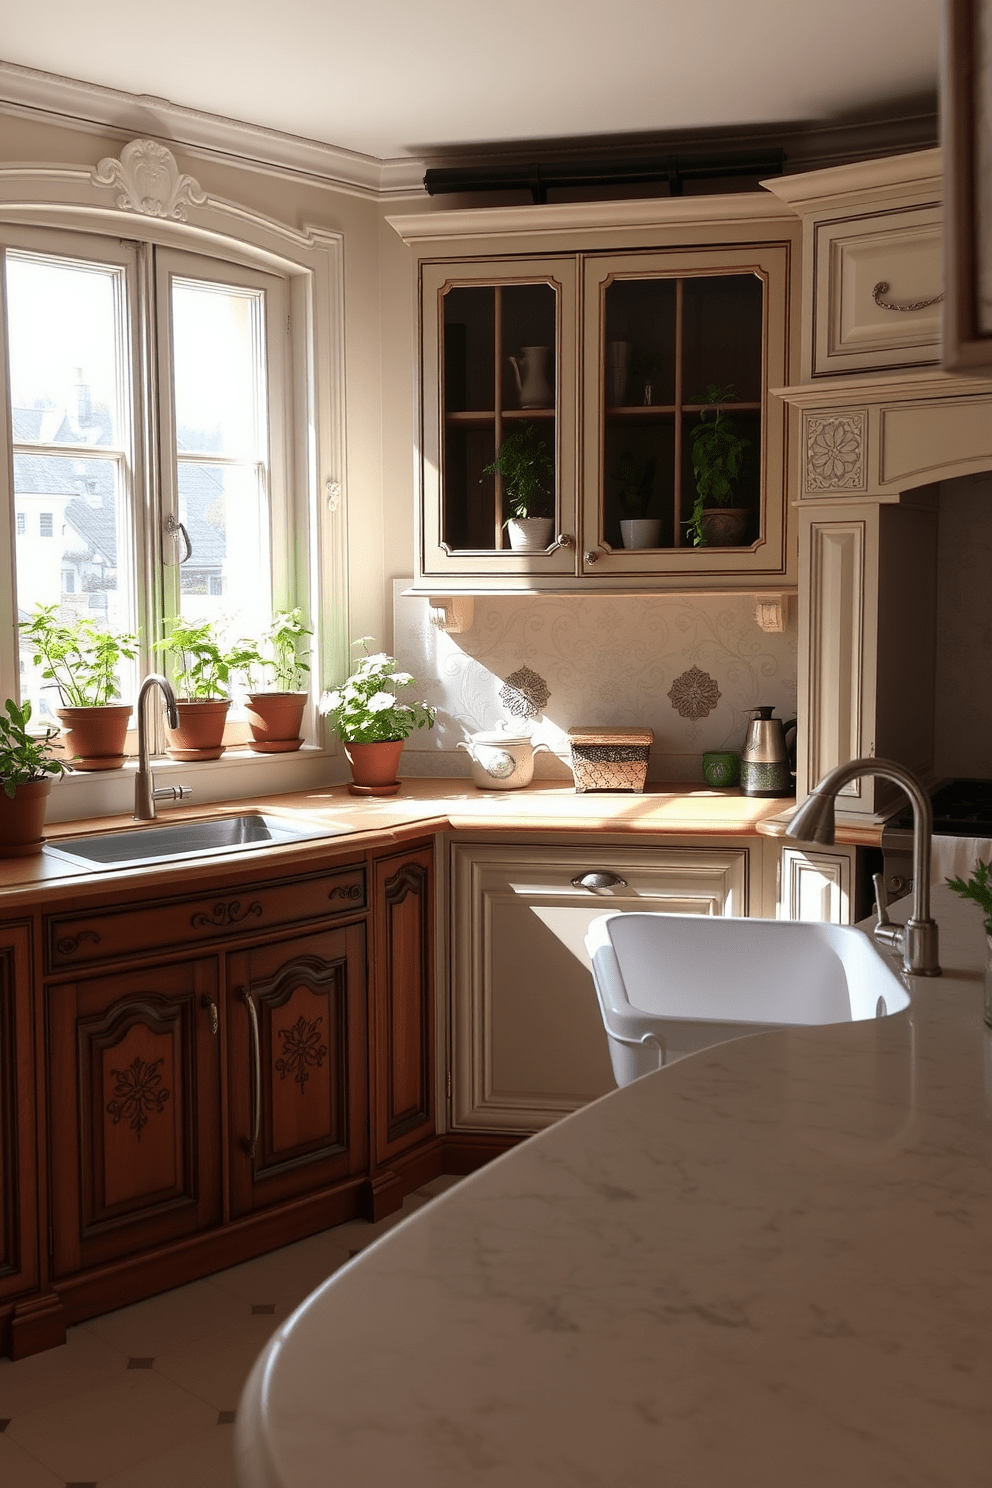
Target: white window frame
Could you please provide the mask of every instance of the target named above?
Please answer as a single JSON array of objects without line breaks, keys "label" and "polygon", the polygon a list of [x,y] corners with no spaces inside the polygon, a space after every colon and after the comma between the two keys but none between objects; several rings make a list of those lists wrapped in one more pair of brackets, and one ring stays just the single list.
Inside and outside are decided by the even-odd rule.
[{"label": "white window frame", "polygon": [[[93,167],[0,167],[0,243],[31,229],[88,234],[119,246],[141,241],[218,261],[218,279],[231,264],[282,278],[287,285],[291,333],[284,402],[286,464],[294,476],[285,482],[285,506],[272,512],[272,532],[284,532],[289,550],[273,575],[273,605],[279,609],[301,601],[308,609],[315,629],[311,696],[347,669],[347,563],[344,368],[343,243],[341,234],[314,228],[297,229],[201,191],[195,180],[180,174],[170,151],[143,140],[124,147],[120,159],[95,162]],[[307,789],[327,782],[338,745],[315,716],[305,749],[290,755],[256,755],[239,750],[203,767],[157,759],[155,769],[192,785],[195,803]],[[72,775],[59,784],[50,798],[49,820],[67,820],[131,810],[133,764],[120,771]],[[15,527],[9,408],[5,358],[0,358],[0,575],[0,593],[13,594]],[[142,611],[162,613],[162,595],[155,592],[168,538],[161,527],[135,539],[145,556],[144,571],[137,576]],[[143,152],[155,152],[156,163],[164,164],[172,196],[152,202],[140,195],[138,169]],[[16,636],[7,619],[0,627],[0,676],[10,692],[18,685]],[[140,447],[135,450],[135,479],[143,479],[150,464]],[[168,515],[155,501],[156,521]]]}]

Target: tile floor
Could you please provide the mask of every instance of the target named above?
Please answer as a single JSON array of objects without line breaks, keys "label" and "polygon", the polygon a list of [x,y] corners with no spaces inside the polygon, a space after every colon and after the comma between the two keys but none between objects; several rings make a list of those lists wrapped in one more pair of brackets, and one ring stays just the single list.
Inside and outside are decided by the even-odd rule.
[{"label": "tile floor", "polygon": [[66,1345],[16,1362],[0,1358],[0,1483],[5,1488],[233,1488],[232,1429],[241,1389],[254,1360],[272,1332],[309,1292],[377,1237],[459,1180],[449,1175],[432,1180],[405,1200],[401,1212],[375,1224],[356,1219],[205,1279],[70,1328]]}]

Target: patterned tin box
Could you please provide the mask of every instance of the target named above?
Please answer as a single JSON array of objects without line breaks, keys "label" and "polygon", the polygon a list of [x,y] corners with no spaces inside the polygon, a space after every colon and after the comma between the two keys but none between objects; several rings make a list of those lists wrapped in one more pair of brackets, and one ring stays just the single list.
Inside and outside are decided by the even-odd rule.
[{"label": "patterned tin box", "polygon": [[577,726],[570,729],[568,735],[571,754],[571,763],[577,792],[597,790],[644,792],[650,748],[654,737],[652,728],[638,728]]}]

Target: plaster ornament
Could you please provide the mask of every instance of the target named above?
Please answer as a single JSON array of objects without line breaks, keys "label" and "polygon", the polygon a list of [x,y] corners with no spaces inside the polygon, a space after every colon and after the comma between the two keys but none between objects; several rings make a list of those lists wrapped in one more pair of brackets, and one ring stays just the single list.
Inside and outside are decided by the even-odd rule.
[{"label": "plaster ornament", "polygon": [[835,416],[808,416],[806,420],[806,490],[865,490],[864,455],[865,411],[858,411]]},{"label": "plaster ornament", "polygon": [[119,160],[109,156],[101,160],[91,179],[95,185],[121,188],[117,198],[118,209],[160,218],[186,221],[187,205],[198,205],[206,202],[206,195],[192,176],[180,173],[175,158],[167,147],[150,140],[133,140],[123,148]]},{"label": "plaster ornament", "polygon": [[667,695],[680,716],[696,721],[707,716],[716,706],[721,694],[714,679],[694,665],[676,678]]}]

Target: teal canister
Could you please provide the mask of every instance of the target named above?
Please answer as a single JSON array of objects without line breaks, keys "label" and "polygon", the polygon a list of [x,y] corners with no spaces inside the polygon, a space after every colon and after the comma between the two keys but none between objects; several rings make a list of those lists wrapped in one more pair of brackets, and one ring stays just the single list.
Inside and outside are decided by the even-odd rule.
[{"label": "teal canister", "polygon": [[767,798],[789,798],[795,794],[795,760],[796,720],[785,722],[773,717],[774,708],[767,706],[759,706],[753,710],[753,717],[748,727],[740,765],[740,790],[744,796]]}]

